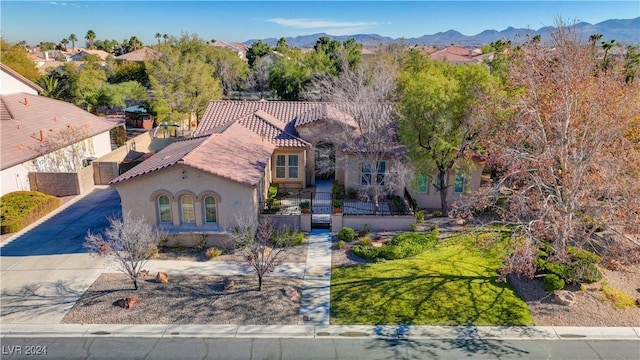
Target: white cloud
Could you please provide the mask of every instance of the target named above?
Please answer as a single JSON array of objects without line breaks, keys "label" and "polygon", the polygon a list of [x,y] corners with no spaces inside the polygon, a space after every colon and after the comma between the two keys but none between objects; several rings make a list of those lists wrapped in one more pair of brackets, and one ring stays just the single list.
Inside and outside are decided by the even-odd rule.
[{"label": "white cloud", "polygon": [[362,28],[379,25],[377,22],[360,22],[338,21],[333,21],[322,19],[298,18],[291,19],[281,18],[272,18],[267,20],[267,21],[287,27],[293,27],[302,29],[325,28],[329,28],[344,31],[355,28]]}]

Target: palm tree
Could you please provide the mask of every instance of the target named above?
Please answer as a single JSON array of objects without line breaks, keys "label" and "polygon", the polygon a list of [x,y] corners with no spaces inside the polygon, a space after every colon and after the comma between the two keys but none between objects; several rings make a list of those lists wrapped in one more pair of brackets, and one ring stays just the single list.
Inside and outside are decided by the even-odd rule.
[{"label": "palm tree", "polygon": [[66,38],[63,38],[60,42],[60,43],[63,47],[66,52],[67,50],[67,46],[66,46],[69,42],[70,41]]},{"label": "palm tree", "polygon": [[169,37],[167,34],[163,34],[164,43],[166,44],[167,41]]},{"label": "palm tree", "polygon": [[94,31],[89,29],[85,37],[88,43],[88,47],[91,49],[93,49],[93,44],[96,37],[96,35]]},{"label": "palm tree", "polygon": [[162,35],[160,33],[156,33],[155,36],[156,40],[157,38],[158,44],[159,46],[160,44],[160,40],[162,37]]},{"label": "palm tree", "polygon": [[72,42],[72,47],[74,53],[75,51],[75,43],[78,39],[76,35],[71,33],[68,39],[68,40]]},{"label": "palm tree", "polygon": [[136,36],[132,36],[129,40],[129,43],[130,51],[134,51],[141,48],[143,45],[142,41],[139,40]]},{"label": "palm tree", "polygon": [[41,77],[34,82],[38,85],[43,89],[40,95],[47,97],[60,100],[62,99],[63,87],[58,78],[52,74],[50,74]]}]

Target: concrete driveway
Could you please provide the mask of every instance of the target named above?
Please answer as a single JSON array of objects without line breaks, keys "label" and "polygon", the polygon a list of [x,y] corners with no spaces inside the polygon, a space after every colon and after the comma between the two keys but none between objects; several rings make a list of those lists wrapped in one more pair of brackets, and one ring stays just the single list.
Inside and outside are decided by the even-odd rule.
[{"label": "concrete driveway", "polygon": [[108,259],[91,257],[83,247],[84,238],[89,230],[95,233],[103,231],[108,225],[108,217],[121,216],[120,199],[114,188],[97,188],[87,195],[59,210],[47,219],[17,234],[0,248],[1,287],[2,291],[0,301],[0,323],[59,323],[67,312],[84,292],[109,265]]}]

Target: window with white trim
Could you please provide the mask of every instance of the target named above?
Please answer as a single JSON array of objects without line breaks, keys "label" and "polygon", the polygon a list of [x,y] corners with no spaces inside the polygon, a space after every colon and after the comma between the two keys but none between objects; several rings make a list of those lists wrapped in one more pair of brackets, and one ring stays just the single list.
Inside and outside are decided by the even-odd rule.
[{"label": "window with white trim", "polygon": [[297,154],[283,155],[285,154],[276,155],[275,174],[276,179],[299,179],[299,157]]},{"label": "window with white trim", "polygon": [[165,195],[162,195],[157,198],[158,211],[160,223],[172,223],[171,209],[171,205],[169,197]]},{"label": "window with white trim", "polygon": [[[366,163],[363,163],[361,173],[361,185],[375,185],[372,181],[372,175],[370,165]],[[376,179],[376,185],[384,185],[384,179],[386,171],[386,161],[383,160],[376,163],[377,170]]]},{"label": "window with white trim", "polygon": [[181,217],[182,223],[190,224],[195,223],[195,215],[194,202],[193,198],[189,195],[184,195],[180,197],[181,213]]},{"label": "window with white trim", "polygon": [[212,196],[206,196],[203,203],[205,216],[205,223],[216,223],[217,221],[217,206],[215,198]]}]

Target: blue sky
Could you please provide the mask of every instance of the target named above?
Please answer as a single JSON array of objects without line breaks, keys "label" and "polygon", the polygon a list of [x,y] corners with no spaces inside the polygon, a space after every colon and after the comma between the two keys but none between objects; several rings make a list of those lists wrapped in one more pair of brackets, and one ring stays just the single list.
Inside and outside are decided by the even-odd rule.
[{"label": "blue sky", "polygon": [[80,39],[80,46],[85,45],[84,37],[88,29],[93,29],[99,39],[113,39],[121,41],[135,35],[147,44],[156,43],[154,35],[158,33],[178,36],[183,33],[196,34],[206,40],[215,39],[230,42],[242,42],[252,39],[276,38],[319,33],[323,32],[331,35],[376,34],[397,38],[408,38],[455,29],[466,35],[474,35],[486,29],[503,30],[508,27],[536,29],[553,25],[558,18],[571,22],[575,20],[596,23],[609,19],[630,19],[640,16],[640,2],[634,1],[325,1],[72,1],[11,1],[1,0],[0,5],[0,29],[5,40],[12,42],[24,40],[32,46],[42,41],[58,42],[73,33]]}]

